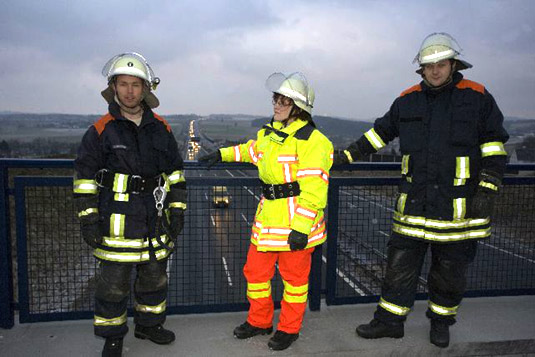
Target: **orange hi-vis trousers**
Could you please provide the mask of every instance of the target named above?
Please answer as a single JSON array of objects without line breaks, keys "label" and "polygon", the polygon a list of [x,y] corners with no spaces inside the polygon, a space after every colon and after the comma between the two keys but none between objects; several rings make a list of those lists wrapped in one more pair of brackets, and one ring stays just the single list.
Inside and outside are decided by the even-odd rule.
[{"label": "orange hi-vis trousers", "polygon": [[299,251],[279,252],[258,252],[255,245],[251,244],[248,252],[247,261],[244,267],[244,272],[247,282],[247,295],[250,305],[247,321],[253,326],[261,328],[267,328],[273,326],[274,305],[271,293],[271,281],[275,272],[275,264],[278,260],[278,266],[284,285],[284,292],[281,304],[281,311],[277,329],[284,332],[294,334],[300,331],[306,307],[308,292],[308,283],[311,266],[311,258],[314,248]]}]

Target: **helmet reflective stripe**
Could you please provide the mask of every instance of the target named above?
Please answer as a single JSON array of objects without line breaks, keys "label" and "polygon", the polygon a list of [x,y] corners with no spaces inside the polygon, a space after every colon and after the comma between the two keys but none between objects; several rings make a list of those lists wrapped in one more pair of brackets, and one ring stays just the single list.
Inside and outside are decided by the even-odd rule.
[{"label": "helmet reflective stripe", "polygon": [[455,51],[448,49],[444,51],[439,52],[435,49],[433,53],[428,55],[421,55],[420,60],[421,63],[431,63],[437,61],[439,61],[443,59],[452,58],[455,56]]},{"label": "helmet reflective stripe", "polygon": [[114,100],[115,93],[111,82],[114,77],[120,75],[130,75],[144,80],[149,90],[145,94],[143,99],[150,108],[155,108],[159,106],[159,101],[152,91],[155,90],[160,82],[159,78],[155,77],[151,68],[143,56],[138,53],[132,52],[128,52],[117,55],[110,59],[104,66],[102,70],[102,75],[107,78],[108,83],[108,87],[101,92],[102,95],[107,102],[110,103]]},{"label": "helmet reflective stripe", "polygon": [[148,82],[149,86],[160,81],[155,77],[151,68],[144,57],[138,53],[134,52],[129,52],[127,53],[123,53],[115,56],[108,61],[103,68],[102,73],[107,79],[109,82],[114,76],[121,75],[131,75],[142,79]]},{"label": "helmet reflective stripe", "polygon": [[414,59],[413,63],[417,62],[421,65],[435,63],[447,59],[454,59],[461,63],[458,69],[464,69],[472,67],[472,65],[465,61],[460,59],[459,56],[461,54],[462,50],[457,41],[450,35],[446,33],[433,33],[426,37],[422,43],[418,52]]},{"label": "helmet reflective stripe", "polygon": [[149,82],[149,78],[146,69],[141,62],[134,58],[124,57],[126,58],[119,59],[114,65],[111,69],[108,75],[108,81],[115,76],[120,75],[131,75],[142,79]]},{"label": "helmet reflective stripe", "polygon": [[311,114],[315,97],[313,89],[308,84],[306,77],[302,73],[296,72],[288,75],[278,72],[270,75],[266,81],[266,86],[269,91],[283,95],[293,100],[296,106]]},{"label": "helmet reflective stripe", "polygon": [[307,102],[307,98],[302,94],[290,88],[283,86],[276,92],[278,93],[286,96],[290,98],[299,100],[306,103]]}]

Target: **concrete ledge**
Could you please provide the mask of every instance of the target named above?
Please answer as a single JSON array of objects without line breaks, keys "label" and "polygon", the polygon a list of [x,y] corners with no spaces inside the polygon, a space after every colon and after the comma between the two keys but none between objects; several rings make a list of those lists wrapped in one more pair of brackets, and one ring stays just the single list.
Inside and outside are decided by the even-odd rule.
[{"label": "concrete ledge", "polygon": [[[366,340],[356,336],[355,327],[371,320],[376,304],[332,306],[322,305],[320,312],[307,312],[302,332],[298,340],[287,351],[275,352],[268,349],[267,344],[270,336],[259,336],[246,340],[235,339],[232,335],[233,328],[246,319],[246,312],[169,316],[166,326],[176,332],[177,339],[173,344],[165,346],[156,345],[148,341],[134,338],[131,318],[128,323],[131,329],[124,342],[124,356],[230,356],[234,357],[265,356],[459,356],[512,356],[535,354],[535,296],[519,296],[515,297],[472,298],[464,300],[459,312],[458,323],[450,328],[452,341],[447,349],[441,349],[429,343],[429,320],[425,317],[426,301],[417,302],[405,326],[405,337],[401,339],[390,339]],[[92,320],[18,324],[12,329],[0,331],[0,356],[99,356],[105,340],[93,337]]]}]

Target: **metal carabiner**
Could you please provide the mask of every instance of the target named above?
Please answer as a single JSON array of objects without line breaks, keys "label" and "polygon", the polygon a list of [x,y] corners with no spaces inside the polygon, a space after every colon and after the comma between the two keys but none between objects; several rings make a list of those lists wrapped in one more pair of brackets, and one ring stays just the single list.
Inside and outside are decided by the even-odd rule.
[{"label": "metal carabiner", "polygon": [[153,194],[155,201],[155,206],[158,211],[158,216],[162,216],[162,212],[167,193],[165,189],[165,181],[163,185],[162,185],[161,181],[162,177],[160,176],[158,180],[158,186],[154,189]]}]

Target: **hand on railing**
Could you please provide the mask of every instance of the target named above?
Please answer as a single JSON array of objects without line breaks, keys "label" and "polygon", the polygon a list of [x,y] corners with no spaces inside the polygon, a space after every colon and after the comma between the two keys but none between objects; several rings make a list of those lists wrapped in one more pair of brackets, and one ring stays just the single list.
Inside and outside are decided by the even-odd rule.
[{"label": "hand on railing", "polygon": [[222,159],[220,150],[216,150],[216,151],[209,153],[198,158],[198,161],[206,164],[207,168],[211,167],[215,164],[219,162],[222,162]]}]

